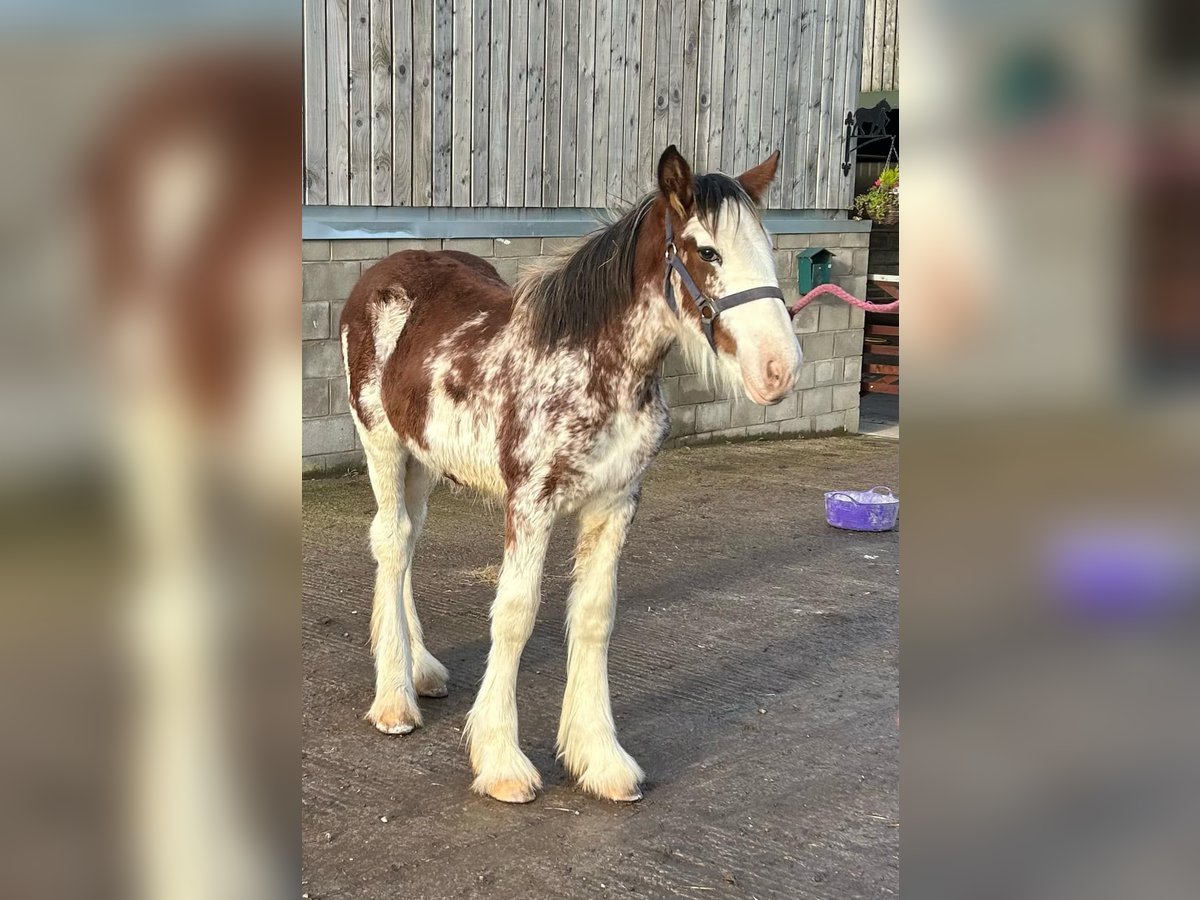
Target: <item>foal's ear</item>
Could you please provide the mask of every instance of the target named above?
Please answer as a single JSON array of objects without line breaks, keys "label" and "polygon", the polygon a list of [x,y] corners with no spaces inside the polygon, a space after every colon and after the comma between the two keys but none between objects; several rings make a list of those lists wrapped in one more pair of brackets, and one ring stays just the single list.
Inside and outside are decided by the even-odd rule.
[{"label": "foal's ear", "polygon": [[689,165],[673,143],[663,153],[659,161],[657,171],[658,184],[663,194],[681,217],[686,218],[690,213],[693,203],[693,176]]},{"label": "foal's ear", "polygon": [[740,175],[737,180],[756,203],[760,204],[776,174],[780,154],[777,150],[763,162]]}]

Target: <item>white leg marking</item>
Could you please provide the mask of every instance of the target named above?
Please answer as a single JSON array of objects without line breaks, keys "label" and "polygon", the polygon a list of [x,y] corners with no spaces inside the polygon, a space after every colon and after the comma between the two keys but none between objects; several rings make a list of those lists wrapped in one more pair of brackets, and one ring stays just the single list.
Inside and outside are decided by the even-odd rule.
[{"label": "white leg marking", "polygon": [[575,562],[575,579],[568,602],[568,673],[557,744],[560,758],[586,791],[603,798],[618,801],[635,801],[642,797],[640,786],[645,776],[640,767],[618,742],[611,707],[607,667],[608,646],[616,611],[616,568],[629,523],[636,508],[636,499],[630,495],[581,510]]},{"label": "white leg marking", "polygon": [[549,510],[528,514],[513,512],[516,505],[510,500],[508,515],[508,538],[496,595],[491,612],[491,644],[486,671],[475,703],[468,716],[466,732],[472,766],[476,776],[472,787],[474,791],[507,802],[529,802],[541,786],[541,776],[519,747],[516,699],[516,685],[520,656],[533,628],[540,599],[540,586],[545,555],[553,519]]},{"label": "white leg marking", "polygon": [[411,649],[414,688],[420,697],[447,697],[449,675],[446,669],[425,647],[423,631],[416,607],[412,584],[412,563],[415,547],[426,518],[428,498],[432,483],[428,470],[411,456],[407,463],[407,472],[405,480],[405,505],[411,525],[411,537],[409,541],[407,561],[403,586],[403,600]]},{"label": "white leg marking", "polygon": [[371,637],[376,669],[376,695],[367,717],[381,731],[391,734],[406,734],[422,723],[414,687],[409,627],[403,597],[412,549],[413,530],[404,499],[405,472],[408,455],[395,436],[384,431],[386,424],[372,432],[360,427],[372,485],[378,508],[370,531],[372,551],[377,563],[377,569],[371,621]]}]

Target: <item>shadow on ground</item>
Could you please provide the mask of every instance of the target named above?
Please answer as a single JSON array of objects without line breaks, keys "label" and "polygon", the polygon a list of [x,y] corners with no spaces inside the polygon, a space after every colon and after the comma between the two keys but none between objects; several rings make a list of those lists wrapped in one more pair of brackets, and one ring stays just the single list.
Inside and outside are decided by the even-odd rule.
[{"label": "shadow on ground", "polygon": [[425,726],[407,737],[380,736],[361,717],[371,702],[372,668],[367,645],[373,568],[365,536],[375,507],[366,477],[305,483],[303,877],[309,898],[578,897],[881,897],[898,892],[898,535],[838,532],[823,523],[823,490],[888,484],[898,490],[898,445],[849,437],[674,450],[663,454],[651,470],[622,563],[620,611],[611,653],[611,685],[621,741],[649,774],[645,800],[622,807],[580,795],[553,757],[556,719],[566,678],[562,626],[573,523],[561,522],[552,545],[538,626],[524,656],[519,688],[522,744],[547,784],[531,806],[511,807],[473,796],[461,729],[484,665],[491,586],[485,568],[500,559],[503,528],[499,510],[440,489],[435,495],[415,566],[416,591],[430,649],[451,669],[451,697],[423,702]]}]

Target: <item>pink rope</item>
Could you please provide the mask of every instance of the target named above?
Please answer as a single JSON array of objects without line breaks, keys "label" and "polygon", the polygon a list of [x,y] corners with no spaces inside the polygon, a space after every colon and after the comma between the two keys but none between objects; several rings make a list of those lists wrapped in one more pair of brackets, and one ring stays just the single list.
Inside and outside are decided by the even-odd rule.
[{"label": "pink rope", "polygon": [[794,316],[821,294],[829,293],[854,306],[868,311],[885,312],[893,312],[899,308],[899,300],[884,304],[870,303],[855,297],[834,284],[823,284],[816,287],[801,298],[789,308],[790,314]]}]

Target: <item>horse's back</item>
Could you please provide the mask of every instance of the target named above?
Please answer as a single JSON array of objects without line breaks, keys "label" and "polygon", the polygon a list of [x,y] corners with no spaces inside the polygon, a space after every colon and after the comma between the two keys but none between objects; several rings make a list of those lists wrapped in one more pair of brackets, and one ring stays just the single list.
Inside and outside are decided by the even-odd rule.
[{"label": "horse's back", "polygon": [[355,286],[342,313],[340,324],[352,408],[366,427],[374,427],[384,413],[402,436],[421,442],[423,412],[431,389],[429,358],[439,350],[447,336],[462,332],[465,326],[474,325],[480,339],[490,338],[508,322],[512,311],[512,291],[489,262],[461,251],[398,251],[367,269]]}]

